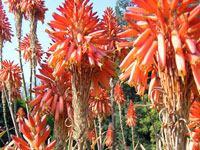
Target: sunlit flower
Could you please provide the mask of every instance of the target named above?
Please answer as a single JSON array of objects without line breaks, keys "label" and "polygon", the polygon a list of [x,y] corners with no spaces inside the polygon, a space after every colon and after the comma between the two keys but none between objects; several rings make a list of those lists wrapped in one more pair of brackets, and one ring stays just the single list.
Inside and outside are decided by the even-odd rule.
[{"label": "sunlit flower", "polygon": [[137,115],[135,111],[135,107],[133,105],[132,100],[130,100],[128,109],[126,119],[127,117],[126,124],[127,126],[131,127],[136,125],[137,117]]},{"label": "sunlit flower", "polygon": [[115,89],[115,100],[118,104],[122,105],[126,103],[126,101],[124,97],[125,97],[124,94],[124,93],[121,87],[120,88],[120,83],[119,80],[116,84]]},{"label": "sunlit flower", "polygon": [[105,142],[106,146],[109,146],[107,147],[112,146],[112,126],[110,125],[109,124],[108,129],[106,136]]},{"label": "sunlit flower", "polygon": [[2,1],[0,0],[0,36],[2,41],[10,41],[11,43],[11,38],[13,35],[11,32],[11,26],[9,22],[8,23],[8,18],[6,16],[5,10],[3,10],[3,8]]},{"label": "sunlit flower", "polygon": [[[20,47],[18,49],[19,51],[23,51],[23,57],[27,63],[28,62],[32,59],[31,41],[29,40],[31,40],[29,35],[27,33],[26,35],[22,41]],[[37,61],[35,62],[39,63],[41,62],[42,56],[44,52],[43,53],[41,45],[37,39],[36,43],[36,47],[37,45],[36,50],[36,59]]]},{"label": "sunlit flower", "polygon": [[23,149],[46,149],[51,150],[56,144],[56,140],[54,140],[49,144],[45,147],[45,142],[47,139],[49,135],[51,130],[49,125],[46,126],[47,120],[47,116],[40,117],[40,113],[38,112],[37,112],[28,115],[28,119],[20,119],[19,122],[19,128],[22,133],[25,140],[22,139],[13,135],[11,135],[12,139],[13,139],[14,143],[18,148]]},{"label": "sunlit flower", "polygon": [[111,102],[109,100],[110,96],[108,92],[104,89],[100,88],[99,91],[99,96],[96,96],[95,92],[93,89],[90,93],[89,103],[91,105],[89,106],[92,111],[96,117],[99,116],[105,118],[105,117],[110,115],[111,113]]}]

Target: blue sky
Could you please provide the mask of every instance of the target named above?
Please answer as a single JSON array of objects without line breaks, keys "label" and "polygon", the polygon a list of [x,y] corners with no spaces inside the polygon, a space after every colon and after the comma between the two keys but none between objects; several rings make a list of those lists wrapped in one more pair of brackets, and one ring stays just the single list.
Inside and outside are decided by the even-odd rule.
[{"label": "blue sky", "polygon": [[[63,0],[54,1],[52,0],[46,0],[45,2],[45,6],[49,9],[48,10],[45,15],[45,20],[44,24],[41,24],[41,22],[38,22],[37,33],[39,41],[42,45],[44,51],[47,51],[49,44],[51,41],[51,40],[48,36],[48,34],[44,32],[46,30],[45,29],[49,28],[47,24],[51,19],[52,21],[52,13],[55,12],[59,12],[55,9],[65,1]],[[3,60],[7,59],[8,60],[14,60],[16,64],[17,63],[19,62],[18,59],[18,53],[15,49],[17,48],[17,40],[15,36],[12,39],[12,43],[7,42],[4,44],[3,53]],[[97,12],[99,17],[101,18],[102,15],[104,10],[107,8],[105,7],[111,7],[114,9],[117,0],[90,0],[91,3],[93,3],[93,11],[95,11]],[[12,27],[13,34],[15,35],[15,23],[14,16],[13,14],[8,12],[8,4],[3,4],[4,6],[4,10],[6,10],[7,16]],[[23,21],[22,31],[23,36],[27,33],[29,33],[29,22],[24,20]],[[29,66],[28,62],[26,65],[23,61],[24,66],[24,70],[26,78],[27,80],[29,77]],[[7,0],[3,0],[4,3]]]}]

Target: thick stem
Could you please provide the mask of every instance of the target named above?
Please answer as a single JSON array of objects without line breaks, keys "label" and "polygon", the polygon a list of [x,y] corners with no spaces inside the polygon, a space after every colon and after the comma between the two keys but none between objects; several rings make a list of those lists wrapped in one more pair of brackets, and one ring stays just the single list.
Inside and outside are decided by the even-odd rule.
[{"label": "thick stem", "polygon": [[[15,14],[16,22],[16,34],[18,41],[18,47],[22,46],[21,45],[21,36],[22,20],[22,15],[19,9]],[[26,86],[25,81],[24,73],[23,69],[22,60],[21,51],[17,51],[19,52],[19,62],[21,73],[22,82],[24,91],[25,100],[27,101],[28,99]],[[26,104],[26,108],[27,112],[29,112],[28,105],[29,104]]]},{"label": "thick stem", "polygon": [[121,133],[122,131],[123,144],[126,145],[126,143],[125,139],[123,126],[122,115],[121,105],[119,104],[118,103],[119,111],[120,121]]},{"label": "thick stem", "polygon": [[135,150],[135,146],[134,137],[134,129],[132,125],[131,129],[132,137],[132,142],[133,150]]},{"label": "thick stem", "polygon": [[116,140],[116,128],[115,113],[115,106],[116,104],[114,98],[114,80],[112,77],[110,80],[111,92],[110,90],[111,96],[110,97],[111,99],[111,103],[112,107],[111,105],[112,117],[112,150],[116,150],[116,142],[115,144]]},{"label": "thick stem", "polygon": [[3,90],[2,92],[2,101],[3,109],[3,113],[4,121],[7,133],[9,142],[11,141],[11,139],[8,126],[6,115],[6,105],[5,94]]},{"label": "thick stem", "polygon": [[55,126],[55,136],[57,143],[56,141],[57,149],[58,150],[65,150],[67,142],[67,135],[68,129],[65,124],[66,117],[66,113],[65,111],[62,115],[61,113],[58,121],[55,121],[54,128]]},{"label": "thick stem", "polygon": [[91,82],[91,70],[89,69],[79,67],[79,68],[76,66],[72,66],[72,78],[71,76],[72,84],[72,93],[73,97],[72,104],[74,111],[73,135],[78,144],[78,150],[82,150],[83,148],[83,146],[87,138],[88,124],[88,104],[89,94]]},{"label": "thick stem", "polygon": [[[36,43],[37,37],[36,33],[37,27],[37,16],[34,14],[32,14],[30,18],[30,34],[31,42],[32,58],[32,62],[33,68],[32,66],[33,80],[33,88],[37,87],[36,86]],[[36,95],[34,94],[33,98],[36,98]]]},{"label": "thick stem", "polygon": [[99,136],[100,140],[99,145],[100,150],[103,150],[103,146],[102,143],[103,145],[102,140],[102,117],[98,116],[99,128]]}]

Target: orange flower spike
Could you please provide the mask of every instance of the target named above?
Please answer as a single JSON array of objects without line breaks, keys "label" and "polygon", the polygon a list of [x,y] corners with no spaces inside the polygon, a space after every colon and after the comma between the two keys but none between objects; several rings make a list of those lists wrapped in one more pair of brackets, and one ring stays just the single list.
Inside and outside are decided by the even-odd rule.
[{"label": "orange flower spike", "polygon": [[108,127],[108,131],[107,131],[105,143],[106,145],[106,146],[110,147],[108,146],[112,146],[112,127],[110,124]]},{"label": "orange flower spike", "polygon": [[116,83],[115,90],[115,100],[117,103],[122,105],[126,103],[126,102],[123,90],[122,89],[120,86],[120,82],[119,81]]},{"label": "orange flower spike", "polygon": [[196,85],[197,88],[200,94],[200,78],[199,73],[200,75],[200,70],[199,66],[191,65],[193,75]]},{"label": "orange flower spike", "polygon": [[19,143],[23,145],[28,146],[28,143],[18,137],[17,137],[13,135],[11,135],[11,137],[17,145],[17,143]]},{"label": "orange flower spike", "polygon": [[181,40],[177,31],[178,30],[173,30],[171,33],[171,41],[174,48],[176,54],[180,54],[182,50],[181,51],[182,45]]},{"label": "orange flower spike", "polygon": [[131,127],[136,125],[136,121],[137,117],[135,110],[135,107],[133,105],[132,100],[130,100],[128,109],[127,114],[126,118],[127,116],[126,124],[127,126]]},{"label": "orange flower spike", "polygon": [[166,52],[167,54],[166,50],[166,46],[164,36],[162,33],[160,33],[157,35],[158,43],[158,54],[159,64],[161,67],[161,69],[165,69],[164,68],[166,64]]}]

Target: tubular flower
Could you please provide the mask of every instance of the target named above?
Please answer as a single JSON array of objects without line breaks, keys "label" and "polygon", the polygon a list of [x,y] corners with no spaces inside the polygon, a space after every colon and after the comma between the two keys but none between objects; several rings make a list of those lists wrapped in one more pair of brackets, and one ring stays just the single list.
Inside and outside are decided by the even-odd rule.
[{"label": "tubular flower", "polygon": [[106,49],[109,51],[111,51],[111,55],[113,60],[119,59],[120,64],[123,59],[124,59],[128,52],[128,49],[123,46],[120,46],[120,43],[125,43],[123,42],[130,43],[125,40],[125,35],[123,33],[121,28],[118,23],[118,20],[114,14],[113,9],[109,7],[104,11],[103,19],[101,21],[102,27],[106,32],[103,34],[99,36],[101,36],[109,39],[110,42],[106,45]]},{"label": "tubular flower", "polygon": [[115,89],[115,100],[117,103],[122,105],[126,103],[126,101],[124,97],[125,97],[124,94],[124,93],[121,87],[120,88],[120,83],[119,80],[116,84]]},{"label": "tubular flower", "polygon": [[115,72],[113,68],[113,62],[106,57],[107,53],[105,49],[103,49],[101,45],[106,45],[110,41],[102,36],[105,32],[105,30],[102,30],[101,25],[97,22],[100,22],[95,13],[92,12],[92,4],[88,4],[89,0],[72,1],[66,0],[63,7],[61,5],[58,9],[61,13],[61,15],[54,13],[53,16],[54,20],[52,20],[49,24],[53,31],[46,30],[49,34],[50,37],[54,40],[54,44],[49,49],[52,53],[48,60],[48,64],[54,69],[54,73],[57,74],[58,70],[55,68],[59,68],[60,74],[64,68],[72,69],[72,66],[76,66],[80,73],[81,69],[81,66],[85,66],[86,70],[88,70],[88,75],[92,71],[92,81],[93,79],[95,89],[98,91],[98,81],[104,88],[109,88],[109,78],[115,75]]},{"label": "tubular flower", "polygon": [[90,143],[93,143],[96,139],[96,134],[94,126],[92,129],[88,129],[88,139]]},{"label": "tubular flower", "polygon": [[135,111],[135,107],[133,105],[132,100],[130,100],[128,109],[127,114],[126,118],[127,116],[126,124],[127,126],[131,127],[136,125],[137,117],[137,115]]},{"label": "tubular flower", "polygon": [[[21,46],[17,49],[20,51],[24,51],[23,53],[23,57],[27,63],[28,62],[31,60],[32,56],[31,44],[30,40],[31,40],[29,35],[27,33],[26,35],[23,40],[22,39]],[[41,62],[42,56],[44,52],[43,53],[41,45],[38,40],[36,42],[37,47],[36,45],[36,57],[37,61],[35,62],[39,63]]]},{"label": "tubular flower", "polygon": [[47,115],[44,115],[41,119],[39,111],[28,115],[28,119],[25,118],[24,120],[22,119],[19,120],[19,128],[22,133],[25,140],[22,139],[13,135],[11,135],[12,139],[13,139],[14,143],[18,148],[23,149],[38,149],[51,150],[56,144],[56,140],[54,140],[49,144],[45,147],[44,144],[48,137],[50,133],[50,126],[47,125],[45,128],[45,126],[47,122]]},{"label": "tubular flower", "polygon": [[26,19],[30,19],[31,14],[35,14],[36,15],[38,20],[40,20],[43,24],[44,20],[45,16],[44,17],[46,10],[47,12],[47,7],[46,9],[44,3],[46,3],[42,0],[23,0],[21,3],[21,11],[23,12],[24,16]]},{"label": "tubular flower", "polygon": [[8,61],[6,60],[2,62],[2,69],[0,69],[0,80],[1,82],[5,82],[6,86],[8,89],[11,88],[12,92],[11,96],[15,99],[19,99],[20,97],[20,88],[22,84],[21,81],[21,77],[20,72],[21,74],[20,68],[19,66],[14,64],[14,61]]},{"label": "tubular flower", "polygon": [[2,1],[0,0],[0,36],[3,41],[5,41],[3,40],[11,42],[11,36],[12,38],[13,34],[11,34],[11,26],[9,22],[8,23],[8,18],[6,16],[5,10],[3,10],[3,8]]},{"label": "tubular flower", "polygon": [[106,133],[106,138],[105,142],[106,146],[110,147],[111,145],[112,147],[112,127],[110,124],[108,127],[107,135]]},{"label": "tubular flower", "polygon": [[18,110],[16,115],[17,115],[16,123],[17,122],[19,122],[19,120],[23,120],[25,116],[25,112],[24,112],[23,108],[19,108],[19,110]]},{"label": "tubular flower", "polygon": [[109,95],[108,91],[104,90],[106,89],[99,88],[99,96],[96,96],[95,92],[93,89],[90,93],[90,98],[89,100],[90,108],[96,117],[99,116],[103,118],[105,118],[105,117],[110,115],[111,113],[111,102],[109,102],[110,95]]},{"label": "tubular flower", "polygon": [[[139,6],[141,8],[131,7],[127,7],[128,12],[124,13],[125,19],[130,27],[125,31],[131,35],[136,37],[136,39],[133,43],[133,48],[126,57],[123,61],[120,66],[123,72],[121,76],[122,80],[129,78],[131,81],[131,74],[140,70],[147,72],[151,72],[153,67],[157,67],[158,71],[163,72],[170,67],[175,67],[178,76],[184,81],[189,73],[189,68],[193,65],[197,66],[199,63],[200,51],[197,46],[197,41],[199,41],[199,32],[191,32],[193,31],[197,31],[199,20],[198,16],[200,12],[200,4],[194,4],[193,6],[189,5],[195,2],[198,0],[190,1],[179,1],[179,0],[168,3],[168,2],[161,1],[157,2],[153,0],[148,1],[144,1],[132,0],[131,2]],[[140,73],[135,73],[134,78],[139,78]],[[194,80],[199,90],[199,84],[198,80]],[[193,67],[193,75],[196,79],[194,73],[197,69]],[[136,80],[136,86],[140,86],[140,82]],[[172,61],[171,65],[166,65],[168,61]],[[138,34],[131,33],[133,32],[138,32]],[[135,69],[135,65],[137,66],[138,69]],[[127,82],[131,85],[133,83]]]},{"label": "tubular flower", "polygon": [[29,105],[36,110],[40,110],[45,113],[50,113],[54,115],[55,120],[59,120],[59,116],[65,112],[67,113],[68,117],[72,117],[72,113],[71,102],[72,101],[71,97],[71,93],[70,89],[71,89],[70,79],[70,75],[67,71],[62,74],[61,76],[57,77],[56,78],[53,74],[53,69],[49,68],[47,64],[41,64],[41,69],[39,69],[41,75],[36,75],[41,81],[41,85],[38,86],[34,88],[31,92],[38,94],[38,95],[34,100],[30,101],[28,101]]}]

